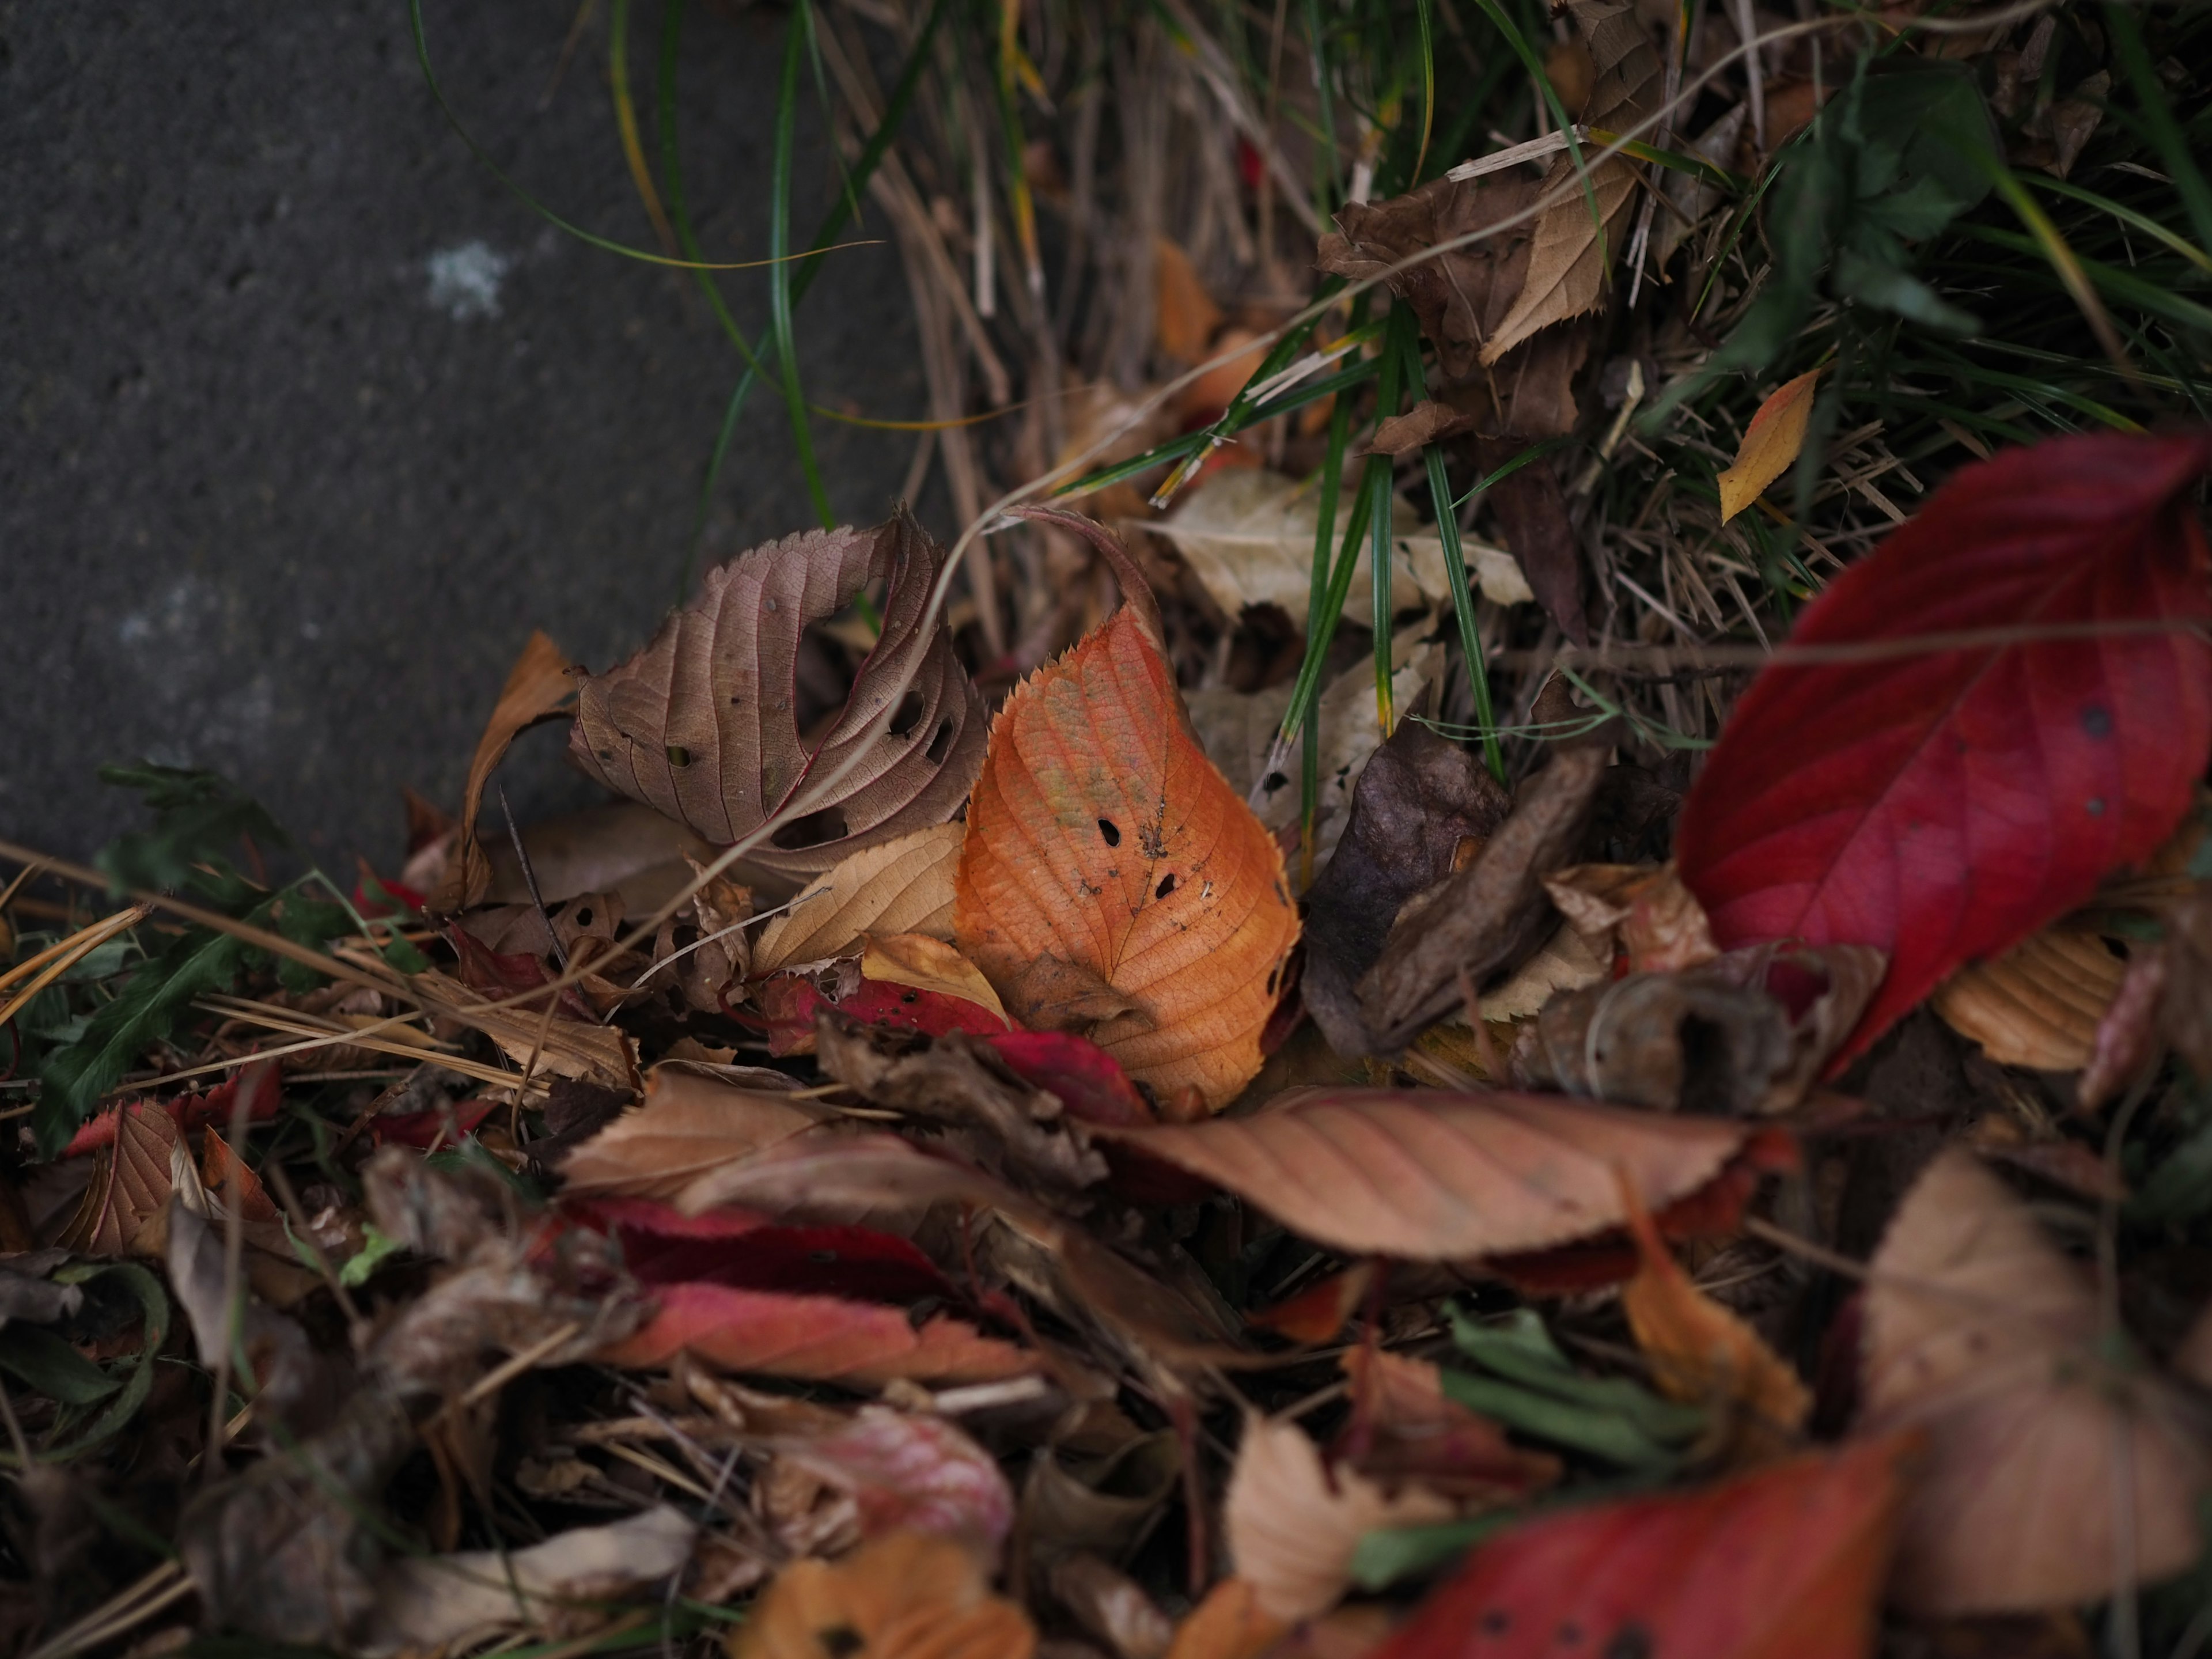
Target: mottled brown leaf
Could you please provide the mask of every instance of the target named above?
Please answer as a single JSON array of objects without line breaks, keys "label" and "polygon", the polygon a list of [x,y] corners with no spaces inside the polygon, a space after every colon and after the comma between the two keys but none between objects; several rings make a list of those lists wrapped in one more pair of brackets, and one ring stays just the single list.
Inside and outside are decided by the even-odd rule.
[{"label": "mottled brown leaf", "polygon": [[[775,817],[783,827],[749,856],[759,865],[798,873],[829,870],[853,851],[951,817],[981,765],[985,738],[982,700],[956,659],[948,629],[921,627],[943,553],[908,516],[872,528],[809,532],[762,545],[708,575],[700,598],[670,618],[651,644],[625,664],[582,682],[571,752],[592,777],[680,821],[714,844],[729,844]],[[833,615],[874,580],[884,582],[882,634],[828,732],[810,745],[798,731],[794,670],[802,629]],[[914,675],[885,727],[886,704],[910,669]],[[860,763],[834,786],[827,781],[858,753]]]}]

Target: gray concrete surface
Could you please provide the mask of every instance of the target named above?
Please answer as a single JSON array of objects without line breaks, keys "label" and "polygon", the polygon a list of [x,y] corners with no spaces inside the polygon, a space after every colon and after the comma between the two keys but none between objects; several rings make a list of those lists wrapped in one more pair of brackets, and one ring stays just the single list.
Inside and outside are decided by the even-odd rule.
[{"label": "gray concrete surface", "polygon": [[[320,861],[343,868],[356,848],[388,866],[400,842],[402,784],[454,805],[474,738],[513,656],[534,625],[596,668],[642,641],[674,597],[708,453],[739,366],[685,276],[593,251],[549,228],[488,176],[434,109],[415,58],[404,0],[0,0],[0,834],[75,855],[139,820],[133,800],[95,781],[98,763],[133,756],[221,768],[263,799]],[[600,16],[548,104],[539,105],[575,9],[570,0],[427,0],[428,39],[455,109],[503,167],[572,220],[634,246],[655,246],[617,147]],[[682,132],[690,191],[712,258],[762,257],[781,12],[692,8],[687,25]],[[817,401],[909,416],[923,400],[895,249],[837,254],[800,313],[801,363]],[[708,535],[710,558],[811,523],[780,405],[758,398],[743,423]],[[913,441],[826,424],[817,434],[841,515],[880,517],[903,477]],[[508,768],[509,795],[526,816],[594,798],[542,731]],[[637,96],[648,98],[659,8],[639,4],[632,52]],[[803,166],[799,236],[809,235],[833,183],[817,148]],[[740,320],[757,330],[766,315],[765,278],[757,271],[724,278]]]}]

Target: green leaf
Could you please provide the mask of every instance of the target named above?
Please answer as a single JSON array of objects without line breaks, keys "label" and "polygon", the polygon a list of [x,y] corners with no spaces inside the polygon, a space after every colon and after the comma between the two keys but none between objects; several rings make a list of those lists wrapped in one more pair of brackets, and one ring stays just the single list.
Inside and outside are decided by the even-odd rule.
[{"label": "green leaf", "polygon": [[92,1405],[118,1391],[123,1385],[51,1331],[15,1322],[0,1330],[0,1370],[4,1370],[40,1394],[64,1406]]},{"label": "green leaf", "polygon": [[[386,1260],[404,1248],[401,1241],[384,1234],[372,1224],[363,1224],[363,1248],[344,1262],[338,1273],[339,1282],[348,1289],[356,1289],[367,1283]],[[315,1265],[302,1248],[300,1253],[308,1266]]]},{"label": "green leaf", "polygon": [[[134,1263],[82,1263],[64,1267],[53,1275],[58,1282],[83,1284],[108,1276],[118,1280],[140,1304],[144,1340],[119,1390],[92,1423],[62,1446],[49,1449],[44,1455],[45,1461],[63,1461],[77,1455],[107,1440],[132,1419],[142,1408],[153,1386],[155,1363],[169,1332],[170,1307],[161,1283],[150,1271]],[[0,1462],[13,1467],[13,1454],[0,1455]]]},{"label": "green leaf", "polygon": [[204,886],[205,877],[192,866],[210,862],[228,872],[244,837],[272,848],[290,846],[289,838],[262,806],[218,774],[205,769],[171,768],[143,762],[102,767],[98,775],[103,782],[140,791],[145,805],[155,814],[155,828],[119,836],[96,856],[95,863],[118,887],[173,890],[188,885]]},{"label": "green leaf", "polygon": [[1845,248],[1837,252],[1832,280],[1838,295],[1948,332],[1970,336],[1980,331],[1980,323],[1972,314],[1947,302],[1927,283],[1904,270]]},{"label": "green leaf", "polygon": [[1473,1407],[1534,1434],[1629,1465],[1672,1462],[1674,1454],[1667,1448],[1696,1438],[1709,1425],[1705,1411],[1664,1400],[1628,1378],[1587,1378],[1577,1372],[1553,1341],[1536,1313],[1524,1308],[1496,1325],[1480,1323],[1455,1308],[1451,1314],[1455,1342],[1462,1353],[1516,1388],[1449,1370],[1443,1373],[1445,1391]]}]

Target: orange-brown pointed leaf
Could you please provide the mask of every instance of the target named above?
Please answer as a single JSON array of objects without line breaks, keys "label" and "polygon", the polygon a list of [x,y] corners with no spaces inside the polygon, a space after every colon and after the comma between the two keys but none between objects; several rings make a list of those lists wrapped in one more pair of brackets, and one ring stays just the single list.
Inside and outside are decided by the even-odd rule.
[{"label": "orange-brown pointed leaf", "polygon": [[526,727],[556,712],[574,690],[565,658],[547,634],[534,630],[513,665],[472,757],[465,790],[459,856],[450,862],[440,891],[430,900],[430,909],[440,915],[453,913],[483,899],[493,877],[489,863],[477,838],[475,825],[486,783],[516,736]]},{"label": "orange-brown pointed leaf", "polygon": [[984,1565],[972,1552],[950,1539],[899,1532],[875,1540],[835,1563],[809,1559],[787,1567],[726,1640],[731,1659],[1031,1659],[1037,1647],[1035,1631],[1020,1608],[989,1593]]},{"label": "orange-brown pointed leaf", "polygon": [[1018,687],[994,722],[988,758],[972,794],[957,881],[955,937],[1025,1027],[1081,1030],[1164,1097],[1194,1087],[1212,1108],[1226,1104],[1260,1069],[1261,1032],[1282,989],[1282,969],[1299,931],[1278,845],[1199,746],[1164,654],[1150,595],[1131,573],[1129,600],[1109,621]]},{"label": "orange-brown pointed leaf", "polygon": [[1815,369],[1786,382],[1765,399],[1747,424],[1733,465],[1717,474],[1722,520],[1724,524],[1745,508],[1797,460],[1807,432],[1820,370]]},{"label": "orange-brown pointed leaf", "polygon": [[728,1085],[685,1072],[657,1067],[651,1075],[644,1103],[617,1119],[568,1153],[562,1167],[567,1189],[572,1193],[672,1200],[697,1178],[812,1128],[830,1114],[816,1103]]},{"label": "orange-brown pointed leaf", "polygon": [[181,1132],[169,1115],[156,1103],[140,1101],[124,1104],[115,1120],[114,1144],[96,1152],[92,1176],[79,1206],[58,1243],[73,1251],[98,1257],[125,1255],[147,1224],[167,1212],[179,1165],[187,1178],[196,1176]]},{"label": "orange-brown pointed leaf", "polygon": [[1218,1583],[1178,1626],[1165,1659],[1256,1659],[1273,1647],[1284,1632],[1284,1625],[1261,1608],[1257,1589],[1249,1580],[1235,1577]]},{"label": "orange-brown pointed leaf", "polygon": [[1511,1093],[1358,1089],[1295,1091],[1254,1115],[1104,1133],[1241,1195],[1300,1234],[1340,1250],[1443,1261],[1537,1249],[1588,1236],[1626,1220],[1617,1170],[1648,1207],[1662,1207],[1714,1176],[1746,1138],[1744,1126],[1716,1119],[1665,1115],[1558,1097]]}]

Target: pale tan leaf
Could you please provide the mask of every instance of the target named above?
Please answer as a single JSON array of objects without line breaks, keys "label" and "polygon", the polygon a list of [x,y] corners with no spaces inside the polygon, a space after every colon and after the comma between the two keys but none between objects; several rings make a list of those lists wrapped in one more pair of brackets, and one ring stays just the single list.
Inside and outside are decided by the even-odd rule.
[{"label": "pale tan leaf", "polygon": [[2149,1583],[2185,1569],[2198,1556],[2197,1506],[2212,1484],[2203,1445],[2170,1383],[2111,1352],[2095,1291],[2086,1273],[2050,1242],[2022,1201],[1962,1148],[1942,1152],[1905,1199],[1870,1266],[1865,1313],[1859,1435],[1919,1431],[1925,1455],[1907,1497],[1891,1594],[1908,1611],[1928,1617],[2028,1611],[2104,1600],[2124,1581]]},{"label": "pale tan leaf", "polygon": [[1224,1502],[1223,1522],[1237,1577],[1251,1583],[1261,1611],[1286,1624],[1319,1616],[1335,1605],[1348,1587],[1352,1558],[1362,1537],[1371,1530],[1435,1523],[1450,1518],[1455,1510],[1451,1502],[1419,1486],[1407,1486],[1394,1495],[1349,1468],[1327,1468],[1315,1443],[1295,1425],[1253,1415],[1248,1419]]},{"label": "pale tan leaf", "polygon": [[[1480,350],[1481,362],[1491,365],[1539,330],[1593,309],[1601,302],[1611,262],[1624,255],[1640,167],[1620,155],[1587,166],[1587,190],[1573,155],[1562,153],[1548,169],[1541,188],[1550,204],[1537,219],[1524,284],[1496,331]],[[1660,93],[1661,65],[1636,9],[1627,0],[1571,0],[1571,8],[1591,56],[1596,80],[1578,118],[1587,125],[1617,132],[1629,132],[1650,112]],[[1592,154],[1600,147],[1593,141],[1583,148]]]},{"label": "pale tan leaf", "polygon": [[1245,1198],[1297,1233],[1337,1249],[1424,1260],[1452,1260],[1545,1248],[1615,1226],[1626,1219],[1616,1170],[1650,1208],[1661,1208],[1711,1180],[1745,1138],[1744,1126],[1715,1119],[1660,1115],[1559,1097],[1510,1093],[1352,1089],[1292,1091],[1256,1114],[1199,1123],[1097,1132],[1143,1150]]},{"label": "pale tan leaf", "polygon": [[1119,544],[1095,526],[1084,526],[1121,574],[1126,602],[1109,621],[1018,687],[993,722],[989,753],[971,798],[958,875],[955,938],[1022,1024],[1036,1030],[1062,997],[1055,969],[1088,976],[1131,1006],[1128,1012],[1079,1022],[1134,1078],[1170,1096],[1188,1087],[1218,1110],[1259,1071],[1261,1035],[1282,988],[1282,969],[1299,931],[1279,848],[1200,747],[1163,648],[1156,606]]},{"label": "pale tan leaf", "polygon": [[2094,935],[2051,928],[2034,935],[1998,959],[1966,968],[1939,988],[1931,1000],[1937,1012],[1954,1030],[1979,1043],[1990,1059],[2000,1064],[2057,1072],[2086,1067],[2095,1050],[2099,1027],[2123,982],[2128,966]]},{"label": "pale tan leaf", "polygon": [[510,671],[471,762],[460,819],[459,857],[450,860],[438,893],[429,902],[433,913],[447,915],[482,901],[492,882],[492,866],[478,842],[475,828],[486,783],[514,738],[523,729],[556,712],[574,690],[567,659],[545,633],[534,630]]},{"label": "pale tan leaf", "polygon": [[[1188,694],[1190,718],[1200,741],[1231,788],[1252,802],[1261,823],[1272,831],[1282,831],[1297,821],[1302,794],[1294,768],[1280,773],[1265,773],[1293,688],[1287,684],[1249,694],[1224,688],[1203,689]],[[1323,688],[1319,702],[1319,787],[1316,803],[1316,868],[1323,867],[1346,830],[1351,800],[1369,760],[1382,741],[1371,665],[1363,664],[1346,671]],[[1424,639],[1433,626],[1425,619],[1399,631],[1393,640],[1393,700],[1397,710],[1407,710],[1447,668],[1446,647]]]},{"label": "pale tan leaf", "polygon": [[978,969],[952,944],[918,933],[868,936],[861,958],[861,972],[867,980],[896,984],[976,1003],[1012,1026],[1000,997]]},{"label": "pale tan leaf", "polygon": [[1726,523],[1749,505],[1797,460],[1807,433],[1820,370],[1817,368],[1784,383],[1764,401],[1746,428],[1734,464],[1717,475],[1722,522]]},{"label": "pale tan leaf", "polygon": [[1020,1608],[990,1594],[983,1565],[972,1552],[945,1538],[899,1532],[875,1540],[836,1562],[799,1560],[782,1571],[728,1639],[732,1659],[1031,1659],[1037,1647],[1035,1631]]},{"label": "pale tan leaf", "polygon": [[561,1166],[568,1191],[580,1194],[634,1196],[672,1202],[696,1178],[812,1128],[830,1114],[811,1102],[732,1087],[684,1071],[657,1066],[649,1075],[644,1103],[571,1151]]},{"label": "pale tan leaf", "polygon": [[[761,866],[799,873],[830,870],[853,851],[951,817],[980,765],[985,739],[983,701],[953,654],[951,633],[941,619],[926,633],[921,624],[943,553],[908,516],[872,528],[809,532],[756,548],[707,576],[700,598],[670,618],[651,644],[624,665],[582,682],[570,751],[590,776],[682,822],[714,843],[728,844],[777,817],[785,827],[749,856]],[[801,738],[793,692],[801,631],[845,606],[873,579],[884,581],[882,634],[827,733],[811,744]],[[823,839],[799,844],[817,813],[836,820]],[[890,692],[913,670],[900,710],[887,710]],[[842,781],[829,781],[860,757]]]},{"label": "pale tan leaf", "polygon": [[490,1037],[518,1067],[531,1066],[532,1076],[570,1079],[611,1088],[635,1090],[639,1081],[633,1040],[617,1027],[556,1016],[548,1022],[541,1008],[492,1006],[485,997],[434,969],[410,977],[410,987],[428,1008],[454,1017]]},{"label": "pale tan leaf", "polygon": [[945,823],[854,853],[807,887],[783,915],[773,918],[753,946],[753,971],[762,974],[849,954],[859,948],[866,933],[915,933],[951,939],[956,872],[964,826]]},{"label": "pale tan leaf", "polygon": [[[1174,544],[1224,611],[1233,619],[1247,606],[1268,603],[1283,610],[1295,627],[1304,623],[1309,604],[1319,507],[1315,485],[1260,469],[1237,469],[1219,474],[1188,495],[1169,519],[1144,527]],[[1441,603],[1450,596],[1443,544],[1433,531],[1423,529],[1411,504],[1393,496],[1393,604],[1401,608],[1419,599]],[[1533,598],[1518,565],[1506,551],[1467,538],[1462,541],[1472,585],[1496,603],[1512,605]],[[1364,544],[1359,550],[1343,615],[1363,626],[1373,625],[1371,552]],[[1340,498],[1331,534],[1332,550],[1340,542],[1350,503]]]},{"label": "pale tan leaf", "polygon": [[1480,995],[1480,1013],[1486,1020],[1506,1021],[1532,1018],[1538,1014],[1556,993],[1573,991],[1598,983],[1608,975],[1612,963],[1593,950],[1586,937],[1572,925],[1564,926],[1503,984]]}]

